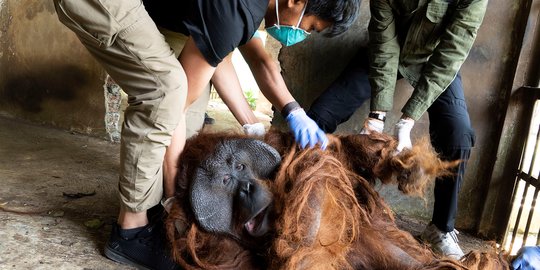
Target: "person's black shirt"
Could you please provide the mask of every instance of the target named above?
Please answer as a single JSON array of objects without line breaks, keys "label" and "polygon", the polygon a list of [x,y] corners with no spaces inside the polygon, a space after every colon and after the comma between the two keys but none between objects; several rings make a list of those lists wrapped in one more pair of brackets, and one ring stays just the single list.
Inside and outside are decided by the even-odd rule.
[{"label": "person's black shirt", "polygon": [[191,36],[209,64],[216,66],[231,52],[237,47],[246,43],[252,36],[260,25],[268,7],[268,0],[142,0],[148,12],[157,25],[172,31],[179,32]]}]

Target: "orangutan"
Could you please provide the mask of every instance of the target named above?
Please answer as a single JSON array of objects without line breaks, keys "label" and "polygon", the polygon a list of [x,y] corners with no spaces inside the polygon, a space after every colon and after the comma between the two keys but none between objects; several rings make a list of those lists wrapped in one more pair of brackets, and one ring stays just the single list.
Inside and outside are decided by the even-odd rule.
[{"label": "orangutan", "polygon": [[505,260],[494,253],[472,252],[461,261],[437,257],[428,248],[416,241],[413,236],[397,227],[391,210],[373,187],[377,180],[385,184],[396,184],[404,194],[422,196],[426,186],[437,177],[450,174],[459,161],[448,162],[440,160],[427,141],[423,140],[413,147],[396,154],[396,140],[390,136],[376,133],[369,135],[329,135],[330,142],[326,150],[315,148],[302,150],[297,147],[290,134],[272,131],[262,140],[231,134],[202,134],[188,141],[180,159],[176,198],[165,224],[175,260],[186,269],[482,269],[509,269]]}]

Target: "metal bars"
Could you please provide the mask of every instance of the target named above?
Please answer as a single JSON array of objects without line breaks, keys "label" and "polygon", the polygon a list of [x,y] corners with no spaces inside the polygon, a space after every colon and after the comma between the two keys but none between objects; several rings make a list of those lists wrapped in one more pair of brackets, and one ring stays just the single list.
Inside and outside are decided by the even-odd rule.
[{"label": "metal bars", "polygon": [[539,101],[536,101],[531,121],[530,130],[524,146],[519,168],[516,176],[514,189],[511,202],[513,203],[512,210],[508,223],[503,245],[505,250],[509,251],[514,255],[522,246],[529,245],[536,245],[540,244],[540,209],[536,207],[537,202],[540,191],[540,182],[538,178],[540,170],[540,159],[538,155],[540,154],[540,106]]}]

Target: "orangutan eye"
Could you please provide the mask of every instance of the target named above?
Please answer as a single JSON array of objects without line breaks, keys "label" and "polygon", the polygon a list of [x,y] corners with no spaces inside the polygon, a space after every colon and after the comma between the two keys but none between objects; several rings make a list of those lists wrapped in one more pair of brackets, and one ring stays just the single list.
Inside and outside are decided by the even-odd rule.
[{"label": "orangutan eye", "polygon": [[236,165],[235,168],[237,171],[241,171],[244,170],[245,166],[245,165],[240,163]]},{"label": "orangutan eye", "polygon": [[222,180],[222,182],[225,186],[226,185],[230,182],[231,176],[229,175],[225,175]]}]

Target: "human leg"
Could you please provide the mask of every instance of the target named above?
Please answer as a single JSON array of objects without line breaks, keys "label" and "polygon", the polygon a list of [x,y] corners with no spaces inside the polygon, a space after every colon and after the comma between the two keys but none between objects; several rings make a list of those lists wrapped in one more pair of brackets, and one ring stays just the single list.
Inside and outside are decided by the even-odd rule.
[{"label": "human leg", "polygon": [[[187,104],[187,110],[185,114],[186,121],[186,125],[185,138],[189,138],[197,134],[202,128],[204,124],[205,117],[205,113],[207,109],[210,96],[211,86],[209,83],[199,97],[191,104]],[[178,58],[184,47],[187,40],[188,40],[188,36],[184,35],[180,33],[168,30],[164,28],[159,28],[158,26],[159,31],[164,35],[165,40],[170,46],[173,50],[176,58]],[[175,141],[178,136],[173,137],[173,141]],[[177,151],[178,156],[181,151]]]},{"label": "human leg", "polygon": [[185,122],[184,128],[180,128],[181,126],[174,131],[172,138],[171,143],[167,148],[164,161],[164,169],[163,173],[165,190],[164,194],[164,198],[169,198],[174,196],[175,186],[175,178],[178,171],[178,164],[180,155],[183,149],[186,137],[187,139],[197,134],[202,128],[204,124],[204,118],[210,95],[210,85],[208,85],[208,89],[205,89],[199,98],[194,103],[189,106],[187,111],[183,117],[183,122]]},{"label": "human leg", "polygon": [[[471,149],[474,145],[475,135],[471,125],[462,87],[461,76],[458,74],[452,83],[434,103],[428,110],[430,122],[430,133],[432,144],[443,160],[463,160],[455,170],[453,175],[436,179],[434,193],[434,197],[435,201],[432,219],[432,224],[444,235],[450,234],[449,237],[455,238],[455,234],[454,227],[458,203],[458,195],[465,172],[467,160],[469,160]],[[448,241],[455,241],[457,246],[457,238],[453,240],[449,238]]]},{"label": "human leg", "polygon": [[454,171],[455,175],[436,179],[434,190],[434,196],[435,200],[434,205],[434,209],[432,219],[432,223],[436,225],[442,232],[449,232],[454,230],[455,221],[458,203],[458,196],[466,169],[466,163],[470,156],[471,148],[467,149],[461,149],[445,150],[440,152],[442,160],[463,160]]},{"label": "human leg", "polygon": [[[182,117],[184,118],[180,121],[187,123],[183,126],[179,126],[179,128],[174,131],[171,142],[166,151],[163,166],[163,178],[165,188],[164,197],[167,198],[174,196],[176,174],[178,170],[178,165],[179,157],[185,144],[185,138],[189,138],[197,134],[204,124],[205,114],[207,108],[210,95],[210,83],[198,99],[187,107],[187,112]],[[188,38],[188,37],[182,34],[162,28],[158,28],[161,33],[174,52],[175,57],[178,58]]]},{"label": "human leg", "polygon": [[148,224],[146,210],[160,202],[163,193],[162,164],[165,150],[177,125],[186,126],[181,122],[186,95],[187,83],[184,71],[155,25],[146,12],[140,0],[112,1],[94,1],[63,0],[54,2],[60,21],[76,33],[81,42],[128,95],[128,102],[122,132],[119,189],[121,206],[118,221],[119,229],[114,231],[106,248],[106,255],[110,258],[124,258],[124,262],[151,268],[175,266],[165,255],[150,257],[142,255],[152,253],[155,249],[138,240],[149,240],[153,234]]},{"label": "human leg", "polygon": [[351,61],[345,69],[340,75],[313,103],[306,114],[315,121],[321,129],[327,133],[333,133],[336,129],[338,125],[348,120],[353,114],[371,95],[371,88],[368,80],[367,59],[362,49]]}]

